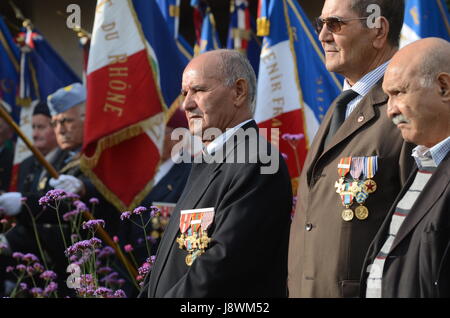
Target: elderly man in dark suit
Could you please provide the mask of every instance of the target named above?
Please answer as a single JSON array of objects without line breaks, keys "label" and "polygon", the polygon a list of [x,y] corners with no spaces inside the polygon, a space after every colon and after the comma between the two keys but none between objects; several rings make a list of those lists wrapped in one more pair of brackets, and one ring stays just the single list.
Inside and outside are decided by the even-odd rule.
[{"label": "elderly man in dark suit", "polygon": [[450,43],[441,39],[429,38],[412,43],[400,50],[394,57],[386,72],[383,89],[389,96],[388,115],[401,132],[404,139],[419,145],[413,150],[412,155],[416,162],[416,167],[393,205],[385,221],[370,247],[362,276],[362,296],[373,297],[450,297]]},{"label": "elderly man in dark suit", "polygon": [[[254,71],[246,58],[237,51],[218,50],[205,53],[193,59],[186,68],[183,75],[182,90],[184,97],[183,108],[189,121],[190,134],[201,137],[204,146],[193,159],[192,169],[184,191],[175,209],[162,239],[148,283],[140,295],[146,297],[280,297],[286,296],[287,252],[292,196],[287,168],[279,153],[257,134],[257,127],[252,118],[252,105],[254,101],[256,83]],[[270,157],[270,162],[264,159],[264,154]]]},{"label": "elderly man in dark suit", "polygon": [[[359,293],[359,280],[363,262],[368,247],[385,218],[389,208],[405,182],[412,166],[408,153],[412,145],[405,144],[398,131],[386,115],[387,97],[382,90],[382,78],[389,61],[398,49],[400,33],[403,24],[404,0],[326,0],[317,24],[320,40],[325,51],[325,60],[327,69],[345,76],[343,93],[332,104],[319,129],[307,156],[299,183],[297,206],[290,233],[288,286],[290,297],[357,297]],[[379,8],[380,16],[372,8]]]}]

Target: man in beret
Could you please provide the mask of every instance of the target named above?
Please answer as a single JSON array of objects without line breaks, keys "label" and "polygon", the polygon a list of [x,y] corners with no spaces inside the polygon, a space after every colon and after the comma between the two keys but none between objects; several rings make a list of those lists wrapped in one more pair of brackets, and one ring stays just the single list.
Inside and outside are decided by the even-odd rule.
[{"label": "man in beret", "polygon": [[[67,260],[64,254],[64,246],[56,214],[53,210],[41,214],[42,208],[37,201],[48,191],[54,189],[60,189],[80,195],[81,200],[87,200],[94,197],[100,200],[95,210],[94,218],[105,219],[105,229],[115,236],[119,222],[119,213],[108,203],[102,197],[89,180],[81,171],[79,164],[80,151],[83,141],[83,133],[86,93],[85,87],[78,82],[58,90],[48,97],[47,103],[52,117],[51,122],[56,138],[57,143],[63,154],[53,164],[60,176],[56,179],[50,178],[46,175],[39,183],[37,192],[24,193],[12,192],[0,195],[0,206],[5,214],[16,218],[18,225],[4,235],[0,235],[0,241],[8,247],[2,251],[4,259],[14,251],[34,253],[41,256],[39,252],[32,228],[32,220],[29,212],[21,201],[21,197],[27,197],[27,204],[36,221],[40,239],[48,258],[48,262],[55,266],[54,269],[61,280],[59,286],[65,287]],[[5,273],[3,268],[9,262],[0,258],[0,273]],[[58,212],[61,216],[69,210],[62,204]],[[64,227],[66,237],[66,241],[70,242],[68,227]],[[0,274],[0,284],[2,278]]]}]

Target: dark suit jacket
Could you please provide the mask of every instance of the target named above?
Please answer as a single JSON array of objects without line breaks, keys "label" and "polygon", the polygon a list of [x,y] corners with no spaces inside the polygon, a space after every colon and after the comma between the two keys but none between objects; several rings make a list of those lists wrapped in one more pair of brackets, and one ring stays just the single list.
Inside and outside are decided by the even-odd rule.
[{"label": "dark suit jacket", "polygon": [[[385,262],[382,279],[382,297],[415,297],[450,297],[450,152],[437,168],[417,199],[410,212],[401,226]],[[368,277],[367,266],[371,264],[385,242],[393,214],[397,205],[409,188],[415,177],[417,169],[412,174],[389,212],[388,216],[373,241],[369,249],[364,263],[361,281],[361,296],[365,297],[367,275]]]},{"label": "dark suit jacket", "polygon": [[[367,249],[383,221],[392,203],[395,199],[411,170],[413,160],[410,155],[412,146],[404,143],[399,131],[387,116],[386,111],[388,98],[381,89],[382,78],[364,98],[345,121],[324,150],[324,142],[336,104],[331,106],[318,131],[307,156],[300,179],[295,216],[292,223],[289,250],[289,266],[288,281],[290,297],[357,297],[359,293],[359,282],[362,265]],[[341,215],[344,208],[334,186],[339,177],[337,168],[340,158],[351,156],[364,157],[378,155],[378,170],[374,178],[379,188],[366,200],[365,205],[369,210],[369,217],[363,221],[355,219],[350,222],[343,221]],[[354,203],[353,209],[358,205]]]},{"label": "dark suit jacket", "polygon": [[9,142],[4,143],[4,147],[0,152],[0,194],[2,190],[3,191],[5,192],[9,191],[9,187],[11,179],[11,175],[12,171],[14,155],[14,147],[11,147]]},{"label": "dark suit jacket", "polygon": [[[279,154],[280,166],[276,174],[261,174],[260,169],[262,165],[260,160],[249,161],[258,158],[258,153],[251,153],[247,158],[246,163],[194,163],[185,189],[174,211],[159,248],[156,261],[150,276],[150,283],[143,290],[141,296],[158,297],[281,297],[286,295],[287,249],[292,197],[290,181],[286,165]],[[212,240],[204,254],[199,256],[189,268],[185,263],[186,251],[180,249],[175,241],[179,234],[180,210],[215,207],[214,221],[208,230],[208,235]],[[257,144],[257,138],[250,137],[225,152],[225,156],[229,159],[237,145],[244,145],[248,155],[248,146]],[[242,128],[258,129],[254,121]],[[265,140],[260,140],[262,146],[269,147]]]}]

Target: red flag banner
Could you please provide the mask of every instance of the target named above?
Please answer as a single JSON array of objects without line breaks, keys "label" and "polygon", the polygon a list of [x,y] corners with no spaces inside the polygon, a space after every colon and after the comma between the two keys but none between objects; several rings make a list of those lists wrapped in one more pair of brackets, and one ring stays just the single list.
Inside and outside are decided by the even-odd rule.
[{"label": "red flag banner", "polygon": [[163,142],[165,122],[164,117],[164,104],[158,82],[158,64],[150,44],[146,41],[139,21],[131,1],[106,2],[98,0],[88,61],[87,78],[87,100],[83,152],[81,167],[83,171],[91,180],[104,197],[122,211],[132,209],[137,206],[150,190],[153,184],[152,180],[159,165]]}]

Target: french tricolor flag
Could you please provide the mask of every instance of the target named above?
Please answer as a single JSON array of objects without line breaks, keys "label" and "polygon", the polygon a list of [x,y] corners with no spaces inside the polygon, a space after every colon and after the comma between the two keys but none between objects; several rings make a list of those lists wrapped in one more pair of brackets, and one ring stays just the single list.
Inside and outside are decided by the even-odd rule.
[{"label": "french tricolor flag", "polygon": [[[167,105],[161,88],[160,67],[155,51],[149,42],[143,29],[139,14],[135,4],[140,1],[106,1],[98,0],[97,5],[87,69],[87,103],[83,152],[81,164],[84,173],[89,176],[99,191],[121,211],[131,209],[138,205],[151,189],[154,176],[159,165],[163,142]],[[159,24],[160,29],[165,27],[164,20],[158,21],[152,18],[152,14],[160,14],[158,7],[144,11],[148,19],[145,23]]]}]

